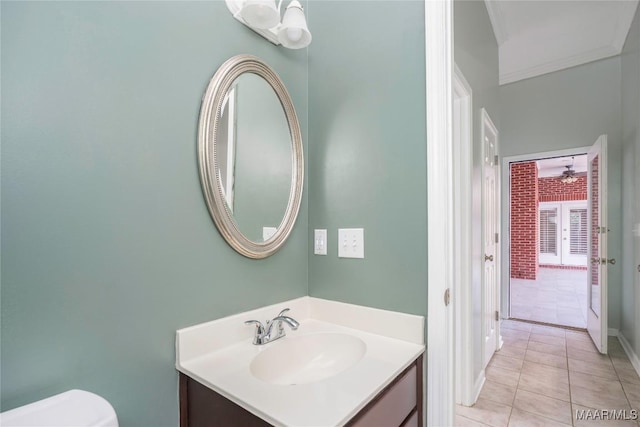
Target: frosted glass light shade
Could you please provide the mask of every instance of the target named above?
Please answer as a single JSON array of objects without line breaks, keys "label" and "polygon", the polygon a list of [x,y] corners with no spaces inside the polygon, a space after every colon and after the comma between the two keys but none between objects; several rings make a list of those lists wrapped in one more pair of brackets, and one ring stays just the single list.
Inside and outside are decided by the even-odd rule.
[{"label": "frosted glass light shade", "polygon": [[277,26],[280,22],[280,16],[274,0],[245,0],[240,13],[244,21],[250,26],[259,29],[269,29]]},{"label": "frosted glass light shade", "polygon": [[278,40],[284,47],[292,49],[298,49],[306,47],[310,44],[312,38],[307,26],[305,16],[301,5],[297,0],[293,0],[286,9],[281,26],[278,32]]}]

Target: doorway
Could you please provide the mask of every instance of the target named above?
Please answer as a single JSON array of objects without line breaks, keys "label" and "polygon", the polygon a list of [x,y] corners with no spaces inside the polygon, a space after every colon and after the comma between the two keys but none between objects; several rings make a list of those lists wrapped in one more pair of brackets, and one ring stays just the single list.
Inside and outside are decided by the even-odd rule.
[{"label": "doorway", "polygon": [[509,163],[510,205],[510,239],[511,243],[509,284],[510,288],[510,318],[585,329],[587,325],[587,254],[588,250],[587,173],[587,154],[576,154],[569,156],[548,157]]}]

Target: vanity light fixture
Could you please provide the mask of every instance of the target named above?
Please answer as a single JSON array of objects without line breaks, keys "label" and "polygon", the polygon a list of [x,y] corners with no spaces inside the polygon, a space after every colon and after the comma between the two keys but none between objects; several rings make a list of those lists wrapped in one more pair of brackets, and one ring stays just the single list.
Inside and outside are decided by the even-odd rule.
[{"label": "vanity light fixture", "polygon": [[280,12],[283,0],[279,0],[277,8],[275,0],[225,0],[228,8],[235,18],[274,44],[283,46],[290,49],[298,49],[306,47],[310,44],[312,38],[308,28],[302,6],[298,0],[292,0],[286,8],[281,23],[280,18]]}]

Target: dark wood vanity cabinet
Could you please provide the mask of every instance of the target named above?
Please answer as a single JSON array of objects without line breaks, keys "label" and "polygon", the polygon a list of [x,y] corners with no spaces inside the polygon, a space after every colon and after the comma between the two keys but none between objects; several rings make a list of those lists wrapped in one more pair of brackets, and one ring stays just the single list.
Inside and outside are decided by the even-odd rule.
[{"label": "dark wood vanity cabinet", "polygon": [[[345,425],[352,427],[418,427],[423,425],[423,356],[421,355]],[[267,422],[249,412],[240,406],[180,372],[180,427],[254,427],[271,426]]]}]

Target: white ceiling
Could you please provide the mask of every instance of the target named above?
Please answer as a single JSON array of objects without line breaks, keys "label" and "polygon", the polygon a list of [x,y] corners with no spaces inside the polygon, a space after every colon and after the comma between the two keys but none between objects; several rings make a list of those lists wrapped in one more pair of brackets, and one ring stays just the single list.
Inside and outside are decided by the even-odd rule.
[{"label": "white ceiling", "polygon": [[579,155],[581,156],[549,158],[550,159],[537,160],[538,173],[538,177],[560,177],[564,171],[568,169],[565,167],[573,165],[573,170],[577,173],[587,172],[587,155]]},{"label": "white ceiling", "polygon": [[505,84],[563,69],[620,54],[636,10],[638,0],[497,0],[485,0],[489,15],[499,47],[499,62],[500,84]]}]

